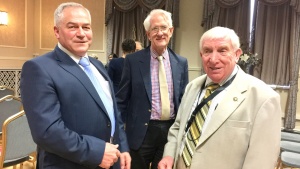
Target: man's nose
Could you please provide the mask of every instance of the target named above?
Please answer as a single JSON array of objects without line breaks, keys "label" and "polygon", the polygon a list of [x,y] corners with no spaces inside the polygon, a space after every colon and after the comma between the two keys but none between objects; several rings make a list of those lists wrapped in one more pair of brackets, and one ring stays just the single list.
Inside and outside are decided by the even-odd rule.
[{"label": "man's nose", "polygon": [[80,26],[77,30],[77,34],[75,35],[80,36],[84,36],[85,35],[84,31]]},{"label": "man's nose", "polygon": [[214,61],[218,59],[218,52],[215,52],[215,51],[211,53],[210,57],[210,61]]}]

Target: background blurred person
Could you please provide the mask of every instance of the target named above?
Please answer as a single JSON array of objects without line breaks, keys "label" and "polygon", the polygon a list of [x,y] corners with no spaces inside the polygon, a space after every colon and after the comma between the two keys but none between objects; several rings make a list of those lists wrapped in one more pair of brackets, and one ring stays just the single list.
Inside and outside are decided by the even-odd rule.
[{"label": "background blurred person", "polygon": [[122,57],[114,59],[111,60],[108,69],[108,73],[113,83],[115,93],[117,93],[117,92],[119,88],[119,84],[121,79],[123,67],[124,65],[124,60],[127,54],[129,54],[135,52],[136,46],[136,44],[134,40],[130,39],[125,39],[122,43]]},{"label": "background blurred person", "polygon": [[107,63],[105,65],[105,69],[108,70],[109,64],[112,59],[118,58],[118,57],[115,53],[111,53],[108,57]]},{"label": "background blurred person", "polygon": [[139,41],[135,41],[136,45],[136,47],[135,51],[138,51],[143,49],[144,48],[141,42]]}]

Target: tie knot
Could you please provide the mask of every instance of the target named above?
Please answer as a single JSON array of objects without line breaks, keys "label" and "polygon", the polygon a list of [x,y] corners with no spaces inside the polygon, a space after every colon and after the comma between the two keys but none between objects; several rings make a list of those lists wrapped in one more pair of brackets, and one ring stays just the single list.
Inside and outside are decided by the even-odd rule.
[{"label": "tie knot", "polygon": [[212,92],[217,89],[220,85],[216,83],[211,83],[207,85],[206,89],[211,91]]},{"label": "tie knot", "polygon": [[85,57],[82,57],[79,62],[80,65],[84,67],[91,65],[90,64],[89,60]]},{"label": "tie knot", "polygon": [[163,56],[159,56],[156,58],[160,61],[164,60],[163,59]]}]

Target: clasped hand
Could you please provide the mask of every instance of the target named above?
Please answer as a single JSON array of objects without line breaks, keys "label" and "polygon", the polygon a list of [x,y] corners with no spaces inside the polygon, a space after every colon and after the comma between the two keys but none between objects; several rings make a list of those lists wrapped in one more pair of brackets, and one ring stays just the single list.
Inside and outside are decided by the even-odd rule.
[{"label": "clasped hand", "polygon": [[131,159],[131,158],[128,152],[120,153],[120,151],[118,149],[119,145],[114,145],[110,143],[106,143],[105,150],[101,164],[99,166],[103,168],[108,169],[117,162],[119,157],[122,159],[120,161],[121,165],[121,169],[130,169]]}]

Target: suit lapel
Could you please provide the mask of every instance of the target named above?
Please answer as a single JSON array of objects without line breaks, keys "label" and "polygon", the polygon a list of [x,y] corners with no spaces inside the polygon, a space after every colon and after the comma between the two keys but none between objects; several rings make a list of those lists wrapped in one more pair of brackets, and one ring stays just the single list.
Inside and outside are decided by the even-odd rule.
[{"label": "suit lapel", "polygon": [[[143,78],[143,80],[148,97],[148,98],[150,102],[152,98],[151,77],[150,65],[151,59],[150,48],[148,47],[145,51],[143,56],[139,58],[140,68],[141,73]],[[168,49],[170,61],[171,66],[173,83],[174,89],[174,98],[175,96],[174,100],[179,100],[177,97],[179,97],[180,88],[180,84],[181,74],[180,72],[183,68],[178,64],[178,60],[176,59],[176,55],[171,51]]]},{"label": "suit lapel", "polygon": [[186,124],[187,122],[190,118],[190,113],[195,109],[192,109],[195,102],[200,91],[202,84],[205,83],[206,78],[206,74],[203,78],[201,77],[197,79],[198,80],[194,82],[196,83],[192,85],[190,89],[188,89],[188,97],[186,97],[187,101],[185,101],[187,106],[185,108],[186,111],[183,116],[182,114],[182,119],[179,121],[183,122],[184,130],[186,129]]},{"label": "suit lapel", "polygon": [[201,136],[199,142],[197,146],[199,146],[205,142],[212,134],[218,130],[221,126],[237,108],[245,98],[246,97],[242,94],[247,90],[244,86],[242,86],[237,82],[241,82],[241,78],[240,74],[243,72],[239,71],[236,77],[232,83],[226,90],[228,90],[224,96],[223,102],[219,103],[218,107],[217,108],[213,113],[204,133]]},{"label": "suit lapel", "polygon": [[[173,86],[174,90],[173,88],[174,94],[174,100],[179,100],[179,95],[180,97],[179,91],[180,93],[180,87],[181,81],[180,83],[181,77],[181,73],[180,73],[183,69],[180,64],[178,64],[177,56],[172,52],[169,49],[169,55],[171,67],[172,72]],[[177,107],[179,106],[174,106]]]},{"label": "suit lapel", "polygon": [[[81,82],[88,92],[93,98],[96,102],[107,115],[108,115],[104,106],[97,92],[92,83],[88,77],[78,64],[73,60],[65,53],[57,47],[56,48],[55,50],[56,54],[56,58],[58,65],[62,67],[63,69],[67,71],[75,77]],[[97,66],[92,62],[98,70],[99,70],[99,66]],[[103,75],[102,71],[101,74]]]},{"label": "suit lapel", "polygon": [[150,53],[150,48],[148,47],[146,51],[145,49],[144,55],[140,56],[139,59],[139,66],[142,78],[143,78],[144,85],[148,96],[149,101],[151,102],[152,98],[151,78],[150,65],[151,54]]}]

